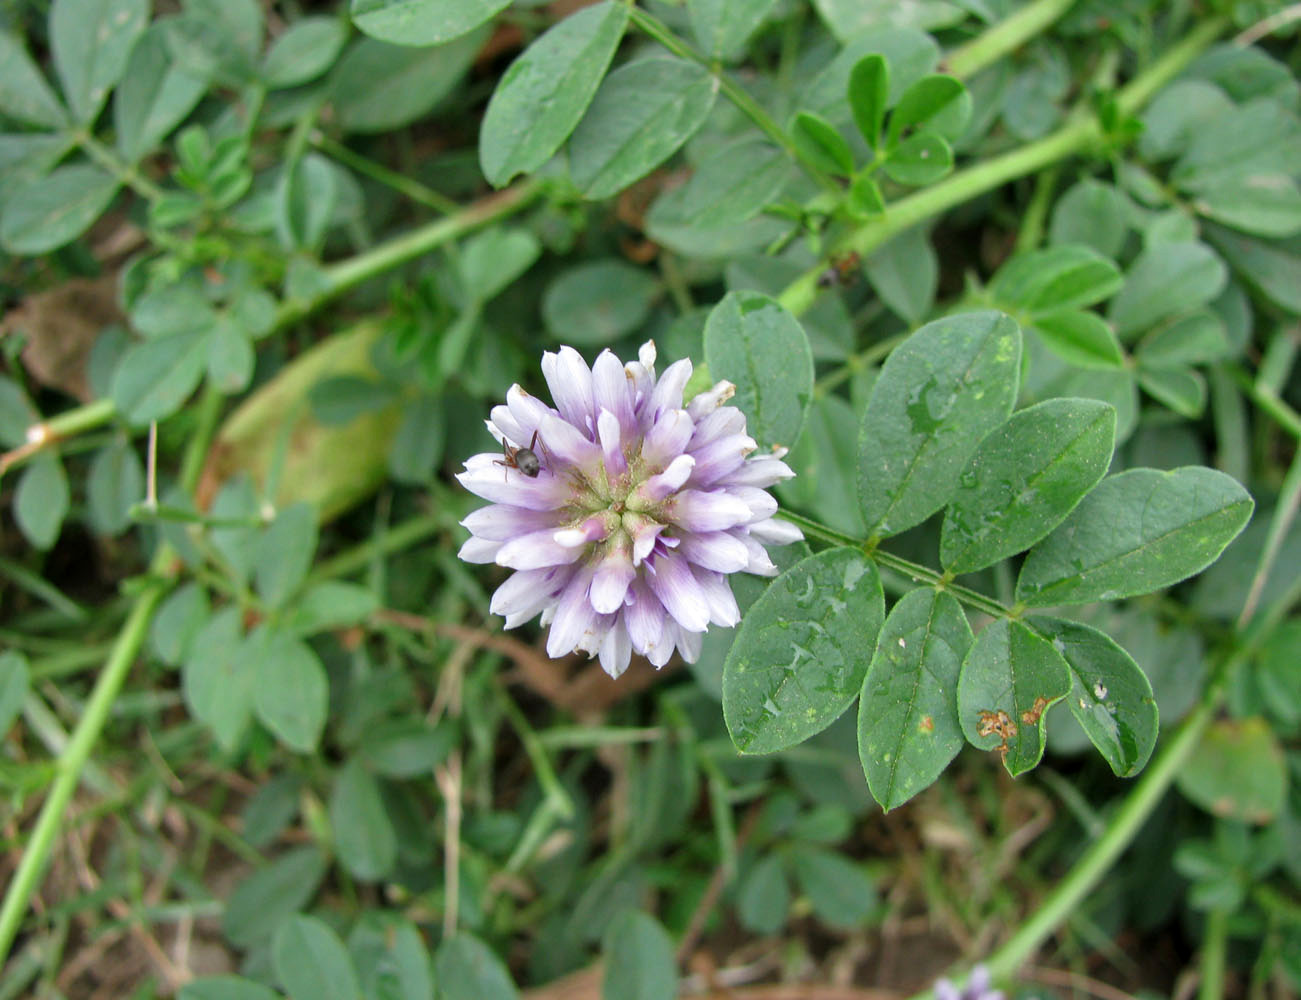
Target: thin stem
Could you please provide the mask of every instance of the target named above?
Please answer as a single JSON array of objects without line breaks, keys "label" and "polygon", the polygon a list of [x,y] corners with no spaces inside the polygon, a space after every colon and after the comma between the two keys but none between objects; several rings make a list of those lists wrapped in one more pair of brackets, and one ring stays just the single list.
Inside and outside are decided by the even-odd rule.
[{"label": "thin stem", "polygon": [[1256,406],[1273,420],[1286,432],[1297,441],[1301,442],[1301,415],[1271,390],[1257,383],[1247,372],[1237,365],[1225,365],[1224,370],[1244,391]]},{"label": "thin stem", "polygon": [[1198,994],[1199,1000],[1219,1000],[1223,995],[1223,990],[1227,956],[1229,912],[1216,907],[1207,914],[1202,947],[1199,974],[1200,982]]},{"label": "thin stem", "polygon": [[1043,238],[1048,213],[1052,203],[1059,171],[1059,165],[1054,165],[1038,173],[1036,177],[1034,190],[1025,210],[1015,246],[1015,253],[1024,253],[1037,247]]},{"label": "thin stem", "polygon": [[1043,31],[1073,6],[1075,0],[1034,0],[1001,22],[955,50],[945,58],[941,68],[959,78],[968,78],[1016,49]]},{"label": "thin stem", "polygon": [[[175,551],[165,542],[155,553],[143,585],[106,661],[65,750],[58,757],[54,778],[0,908],[0,967],[4,964],[50,858],[67,804],[90,762],[90,755],[108,721],[115,701],[147,635],[155,612],[174,582],[168,573],[175,561]],[[215,430],[219,409],[201,406],[199,419],[181,465],[193,478],[181,482],[187,492],[192,490]]]},{"label": "thin stem", "polygon": [[[906,229],[1022,176],[1029,175],[1067,157],[1082,152],[1101,138],[1097,122],[1091,117],[1079,117],[1047,137],[990,160],[973,165],[932,186],[887,205],[886,214],[851,231],[829,248],[827,260],[852,252],[864,257]],[[1227,22],[1221,18],[1209,18],[1118,93],[1116,102],[1123,114],[1133,114],[1162,87],[1178,74],[1222,32]],[[780,302],[797,316],[810,308],[819,292],[817,280],[827,265],[822,261],[794,281],[780,294]]]},{"label": "thin stem", "polygon": [[1301,446],[1298,446],[1284,481],[1282,489],[1270,523],[1269,532],[1237,624],[1239,630],[1243,629],[1254,615],[1266,584],[1269,579],[1283,544],[1301,506]]},{"label": "thin stem", "polygon": [[861,549],[880,565],[905,575],[917,583],[945,591],[964,603],[996,618],[1016,616],[1014,610],[987,596],[967,587],[957,584],[947,575],[878,548],[873,542],[840,532],[804,516],[780,509],[779,516],[795,524],[808,534],[834,544]]},{"label": "thin stem", "polygon": [[642,31],[675,55],[704,67],[715,77],[722,93],[764,133],[798,163],[805,172],[827,191],[842,191],[836,181],[804,157],[786,132],[751,95],[737,84],[716,65],[677,36],[659,19],[630,3],[630,20]]},{"label": "thin stem", "polygon": [[164,193],[161,187],[143,175],[133,166],[124,162],[111,150],[85,131],[76,131],[73,136],[77,143],[90,158],[116,176],[122,183],[147,200],[155,201],[162,197]]},{"label": "thin stem", "polygon": [[309,137],[310,143],[320,151],[360,173],[391,188],[412,201],[430,208],[444,215],[453,215],[461,209],[459,204],[425,185],[360,154],[318,130],[314,130]]},{"label": "thin stem", "polygon": [[348,576],[366,568],[377,558],[405,549],[418,542],[449,528],[455,522],[447,513],[438,512],[405,521],[375,537],[317,565],[309,578],[309,584],[333,578]]}]

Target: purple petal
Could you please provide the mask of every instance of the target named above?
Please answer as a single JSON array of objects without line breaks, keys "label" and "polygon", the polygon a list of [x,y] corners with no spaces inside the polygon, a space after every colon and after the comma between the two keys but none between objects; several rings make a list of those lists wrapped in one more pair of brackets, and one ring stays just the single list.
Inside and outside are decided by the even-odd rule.
[{"label": "purple petal", "polygon": [[650,554],[654,547],[656,541],[666,526],[644,515],[633,512],[626,512],[622,519],[622,527],[632,536],[632,560],[634,566],[639,566]]},{"label": "purple petal", "polygon": [[526,446],[540,426],[542,419],[546,416],[557,412],[516,384],[507,391],[507,410],[514,419],[518,429],[519,437],[508,434],[518,446]]},{"label": "purple petal", "polygon": [[566,505],[573,489],[566,480],[543,471],[537,478],[525,477],[516,470],[490,464],[475,468],[467,461],[467,470],[455,476],[461,485],[469,491],[491,502],[508,504],[538,511],[550,510]]},{"label": "purple petal", "polygon": [[553,536],[556,543],[565,547],[580,550],[589,543],[605,539],[618,521],[617,516],[607,513],[599,513],[590,516],[575,526],[556,530]]},{"label": "purple petal", "polygon": [[499,404],[493,407],[491,413],[491,418],[488,422],[489,429],[499,441],[503,436],[517,447],[527,447],[532,432],[526,433],[508,406]]},{"label": "purple petal", "polygon": [[760,541],[770,544],[783,545],[802,540],[804,536],[799,528],[790,522],[776,517],[749,525],[749,534]]},{"label": "purple petal", "polygon": [[619,419],[608,409],[602,409],[597,422],[598,435],[606,470],[611,477],[623,476],[627,471],[627,462],[622,449],[622,427]]},{"label": "purple petal", "polygon": [[682,359],[669,366],[657,382],[650,398],[646,415],[652,422],[657,421],[662,414],[670,410],[683,409],[682,392],[692,372],[692,362],[688,359]]},{"label": "purple petal", "polygon": [[573,572],[570,567],[550,567],[548,568],[515,572],[494,592],[490,606],[491,613],[507,618],[507,629],[530,619],[556,600],[556,595],[568,581]]},{"label": "purple petal", "polygon": [[600,645],[600,661],[603,669],[613,678],[618,678],[628,667],[631,654],[631,644],[628,632],[622,622],[616,622],[606,633]]},{"label": "purple petal", "polygon": [[710,389],[696,395],[687,405],[688,412],[694,420],[700,420],[724,404],[734,396],[736,388],[731,382],[724,380],[718,382]]},{"label": "purple petal", "polygon": [[637,430],[633,418],[634,403],[632,375],[609,349],[601,352],[593,366],[593,391],[595,411],[607,410],[615,416],[626,434],[631,435]]},{"label": "purple petal", "polygon": [[556,407],[566,420],[581,431],[590,432],[594,430],[594,418],[592,374],[578,352],[571,347],[562,346],[557,353],[545,352],[542,361],[542,370]]},{"label": "purple petal", "polygon": [[690,532],[711,532],[724,530],[750,521],[753,516],[751,506],[744,500],[729,493],[694,490],[683,490],[666,504],[668,519]]},{"label": "purple petal", "polygon": [[561,515],[555,511],[538,511],[506,504],[493,504],[473,511],[459,523],[479,538],[503,541],[525,533],[556,526]]},{"label": "purple petal", "polygon": [[652,591],[672,618],[689,631],[698,632],[704,631],[709,623],[709,613],[704,592],[685,560],[673,553],[662,552],[646,564],[650,570],[647,579]]},{"label": "purple petal", "polygon": [[690,453],[696,459],[696,466],[692,475],[692,483],[696,486],[709,486],[737,472],[745,461],[746,456],[754,450],[756,445],[753,439],[743,434],[735,434],[720,438]]},{"label": "purple petal", "polygon": [[671,462],[664,472],[650,477],[636,488],[634,495],[643,498],[646,502],[657,503],[681,488],[691,475],[695,465],[695,459],[688,455],[680,455]]},{"label": "purple petal", "polygon": [[[643,580],[637,579],[630,588],[631,602],[624,609],[622,617],[629,634],[632,648],[655,663],[655,656],[666,646],[670,655],[672,650],[672,643],[664,643],[666,613],[662,604],[649,589]],[[667,661],[667,656],[658,665]]]},{"label": "purple petal", "polygon": [[458,552],[458,558],[470,563],[481,564],[494,563],[502,546],[502,541],[481,538],[472,536],[462,546]]},{"label": "purple petal", "polygon": [[539,448],[544,458],[553,459],[560,464],[576,467],[589,477],[597,476],[602,460],[601,447],[588,438],[573,424],[556,416],[549,415],[542,421]]},{"label": "purple petal", "polygon": [[592,576],[591,569],[585,568],[575,574],[563,589],[554,608],[554,615],[551,621],[546,647],[548,655],[553,658],[558,658],[591,641],[596,629],[598,617],[587,598]]},{"label": "purple petal", "polygon": [[767,488],[778,482],[792,478],[796,475],[786,463],[770,455],[752,456],[738,469],[726,476],[726,486],[747,486],[761,488]]},{"label": "purple petal", "polygon": [[701,418],[695,420],[695,428],[689,446],[692,451],[722,437],[737,434],[744,434],[746,423],[744,413],[736,407],[729,406],[720,408]]},{"label": "purple petal", "polygon": [[720,626],[729,628],[735,626],[740,620],[741,614],[735,598],[725,577],[720,573],[695,568],[693,572],[705,596],[711,622]]},{"label": "purple petal", "polygon": [[556,530],[546,529],[514,538],[501,546],[496,558],[497,564],[519,570],[529,570],[572,563],[579,559],[584,553],[583,547],[568,547],[556,541]]},{"label": "purple petal", "polygon": [[595,610],[604,614],[613,614],[622,607],[629,587],[635,575],[626,541],[623,545],[614,545],[597,566],[592,583],[590,595],[591,602]]},{"label": "purple petal", "polygon": [[654,421],[644,439],[642,450],[642,457],[647,466],[652,469],[662,469],[675,458],[684,453],[693,431],[694,424],[685,410],[676,409],[666,412]]},{"label": "purple petal", "polygon": [[682,535],[680,545],[677,551],[691,562],[706,569],[724,573],[736,572],[747,568],[750,558],[747,546],[737,538],[725,532],[710,532],[704,533],[690,532]]}]

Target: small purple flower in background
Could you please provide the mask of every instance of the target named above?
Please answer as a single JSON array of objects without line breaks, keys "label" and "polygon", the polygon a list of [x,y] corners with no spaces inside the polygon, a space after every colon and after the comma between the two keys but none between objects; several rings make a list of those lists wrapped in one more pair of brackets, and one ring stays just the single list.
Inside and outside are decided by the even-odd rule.
[{"label": "small purple flower in background", "polygon": [[765,488],[794,475],[778,454],[755,455],[756,442],[745,434],[745,414],[727,403],[735,387],[723,381],[683,405],[683,391],[693,369],[689,360],[677,361],[656,380],[654,344],[649,341],[627,366],[605,349],[590,369],[570,346],[543,356],[542,369],[557,408],[549,407],[514,384],[504,406],[494,406],[487,428],[511,450],[529,449],[540,461],[522,470],[502,452],[481,453],[468,459],[458,479],[465,488],[491,502],[461,522],[472,534],[458,554],[467,562],[496,564],[517,570],[493,595],[491,608],[511,629],[538,615],[550,629],[546,650],[553,659],[580,648],[595,657],[613,678],[625,671],[634,650],[660,668],[677,648],[690,663],[697,658],[707,625],[734,626],[741,616],[726,576],[738,570],[771,577],[777,571],[761,543],[787,544],[803,537],[797,527],[773,517],[778,505]]},{"label": "small purple flower in background", "polygon": [[1005,1000],[1002,991],[991,988],[991,978],[988,969],[982,965],[977,965],[972,971],[965,986],[960,990],[948,978],[941,978],[935,982],[934,991],[936,1000]]}]

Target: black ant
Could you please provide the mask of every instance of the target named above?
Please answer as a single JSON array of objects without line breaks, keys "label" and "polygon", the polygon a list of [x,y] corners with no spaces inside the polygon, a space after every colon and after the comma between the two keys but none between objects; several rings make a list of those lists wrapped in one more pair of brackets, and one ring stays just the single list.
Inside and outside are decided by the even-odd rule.
[{"label": "black ant", "polygon": [[503,436],[502,440],[504,459],[500,460],[495,460],[494,464],[502,465],[505,469],[514,468],[529,478],[536,478],[539,474],[541,467],[541,463],[534,449],[538,442],[539,432],[535,430],[528,448],[513,448]]},{"label": "black ant", "polygon": [[829,267],[819,274],[817,281],[817,287],[824,289],[833,287],[837,285],[844,286],[852,284],[856,276],[856,270],[862,259],[860,254],[854,251],[850,251],[831,259]]}]

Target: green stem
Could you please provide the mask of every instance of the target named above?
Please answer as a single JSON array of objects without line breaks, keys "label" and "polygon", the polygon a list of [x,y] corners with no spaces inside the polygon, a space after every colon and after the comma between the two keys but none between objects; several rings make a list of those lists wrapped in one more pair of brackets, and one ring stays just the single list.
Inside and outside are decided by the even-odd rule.
[{"label": "green stem", "polygon": [[[151,561],[149,571],[79,719],[65,750],[58,757],[54,778],[0,908],[0,968],[4,964],[51,855],[67,805],[90,761],[90,756],[110,716],[111,710],[151,626],[153,615],[174,582],[168,574],[177,555],[167,543],[162,544]],[[215,429],[219,408],[203,404],[181,466],[192,477],[181,481],[186,492],[192,491]]]},{"label": "green stem", "polygon": [[1295,440],[1301,441],[1301,415],[1269,388],[1260,384],[1238,365],[1225,365],[1224,370],[1243,390],[1256,406],[1273,420]]},{"label": "green stem", "polygon": [[968,78],[1016,49],[1043,31],[1073,6],[1075,0],[1037,0],[1020,8],[1017,12],[972,40],[956,49],[944,59],[941,69],[960,78]]},{"label": "green stem", "polygon": [[1038,173],[1036,177],[1034,190],[1026,208],[1018,234],[1014,252],[1023,253],[1036,248],[1042,240],[1049,211],[1053,201],[1059,169],[1059,165],[1054,165]]},{"label": "green stem", "polygon": [[[1087,149],[1102,137],[1097,122],[1091,117],[1078,117],[1047,137],[994,158],[963,169],[943,181],[889,204],[884,215],[851,231],[829,248],[827,261],[851,252],[864,257],[903,231],[1015,179],[1026,176]],[[1227,22],[1220,17],[1206,20],[1117,94],[1117,103],[1123,113],[1133,114],[1158,90],[1178,74],[1222,32]],[[810,308],[819,292],[818,278],[827,265],[821,261],[787,287],[779,297],[783,305],[797,316]]]},{"label": "green stem", "polygon": [[666,25],[654,16],[630,3],[630,20],[642,31],[677,56],[702,66],[714,76],[722,93],[762,131],[800,165],[802,169],[825,190],[838,192],[842,189],[836,181],[804,157],[786,132],[751,95],[722,72],[721,68],[702,55],[672,32]]},{"label": "green stem", "polygon": [[124,162],[111,150],[85,131],[77,131],[72,134],[77,143],[90,158],[118,178],[120,182],[148,200],[155,201],[163,196],[163,190],[151,180],[140,173],[137,168]]},{"label": "green stem", "polygon": [[317,565],[309,579],[309,584],[339,577],[347,576],[365,569],[378,557],[402,550],[420,541],[449,528],[455,523],[454,518],[443,512],[420,516],[403,522],[382,534]]},{"label": "green stem", "polygon": [[1016,611],[975,590],[952,582],[949,576],[881,549],[869,540],[857,538],[828,527],[804,516],[783,509],[779,511],[779,516],[797,525],[807,534],[835,544],[861,549],[879,564],[904,575],[919,584],[936,588],[951,594],[960,601],[995,618],[1015,617]]},{"label": "green stem", "polygon": [[460,210],[459,204],[425,185],[360,154],[317,129],[310,135],[309,140],[313,146],[327,155],[379,183],[386,185],[412,201],[430,208],[444,215],[453,215]]},{"label": "green stem", "polygon": [[1200,969],[1199,1000],[1219,1000],[1223,995],[1224,978],[1226,967],[1228,936],[1228,912],[1218,908],[1210,911],[1207,915],[1201,955]]}]

